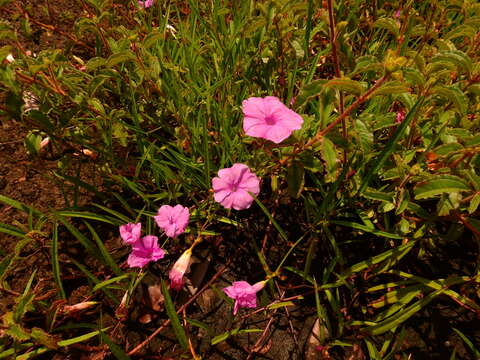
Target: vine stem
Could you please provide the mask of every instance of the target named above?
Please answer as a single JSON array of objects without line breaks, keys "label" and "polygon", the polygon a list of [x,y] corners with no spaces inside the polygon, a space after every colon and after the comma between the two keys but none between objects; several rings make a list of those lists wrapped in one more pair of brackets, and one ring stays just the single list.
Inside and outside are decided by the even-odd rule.
[{"label": "vine stem", "polygon": [[295,155],[306,149],[315,145],[328,133],[339,123],[341,122],[355,110],[359,106],[369,99],[372,94],[389,78],[389,74],[387,73],[378,80],[377,80],[373,86],[364,93],[358,97],[356,101],[354,102],[341,113],[337,119],[336,119],[325,128],[317,132],[318,133],[305,144],[294,151],[294,155]]},{"label": "vine stem", "polygon": [[[327,4],[329,17],[329,24],[330,42],[332,49],[332,54],[334,66],[335,74],[336,78],[340,78],[341,76],[338,52],[338,47],[336,29],[336,23],[333,6],[333,0],[327,0]],[[344,96],[343,91],[340,90],[339,95],[339,107],[340,113],[344,113]],[[343,136],[346,137],[348,136],[348,132],[345,118],[343,118],[341,122],[342,124],[342,128]]]}]

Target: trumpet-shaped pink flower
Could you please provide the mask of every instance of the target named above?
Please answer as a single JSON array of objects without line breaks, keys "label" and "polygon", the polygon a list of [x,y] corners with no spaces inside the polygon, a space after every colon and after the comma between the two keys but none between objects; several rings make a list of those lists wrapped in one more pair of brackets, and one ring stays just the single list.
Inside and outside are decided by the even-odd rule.
[{"label": "trumpet-shaped pink flower", "polygon": [[249,208],[254,199],[248,192],[250,192],[257,196],[260,190],[260,180],[245,164],[237,163],[232,166],[232,167],[219,170],[218,173],[218,177],[212,178],[212,185],[214,192],[214,199],[226,208],[233,208],[237,210],[241,210]]},{"label": "trumpet-shaped pink flower", "polygon": [[148,8],[152,6],[153,4],[153,0],[138,0],[138,5],[143,8]]},{"label": "trumpet-shaped pink flower", "polygon": [[257,306],[256,297],[256,293],[262,289],[265,285],[266,281],[257,282],[256,284],[252,285],[245,281],[236,281],[238,282],[233,282],[232,286],[227,287],[223,289],[224,293],[231,298],[235,300],[234,308],[233,313],[235,316],[240,307],[250,308],[254,308]]},{"label": "trumpet-shaped pink flower", "polygon": [[172,268],[169,273],[170,285],[171,288],[179,292],[182,288],[184,283],[183,278],[185,273],[190,265],[191,261],[192,250],[189,249],[184,252],[176,262]]},{"label": "trumpet-shaped pink flower", "polygon": [[190,215],[188,208],[178,205],[174,207],[167,205],[162,205],[158,211],[158,214],[154,218],[157,224],[161,229],[165,231],[166,235],[170,237],[176,237],[184,232],[188,224]]},{"label": "trumpet-shaped pink flower", "polygon": [[243,127],[246,135],[266,139],[278,144],[290,136],[293,131],[300,129],[303,123],[303,118],[298,114],[284,105],[277,97],[268,96],[264,98],[252,97],[243,101],[242,108],[244,116]]},{"label": "trumpet-shaped pink flower", "polygon": [[141,235],[141,223],[128,223],[119,227],[120,235],[124,242],[131,245],[135,243],[140,239]]},{"label": "trumpet-shaped pink flower", "polygon": [[132,245],[132,250],[127,260],[128,265],[131,267],[143,267],[152,261],[156,261],[163,258],[165,254],[164,250],[158,246],[158,238],[155,236],[149,235],[140,239]]}]

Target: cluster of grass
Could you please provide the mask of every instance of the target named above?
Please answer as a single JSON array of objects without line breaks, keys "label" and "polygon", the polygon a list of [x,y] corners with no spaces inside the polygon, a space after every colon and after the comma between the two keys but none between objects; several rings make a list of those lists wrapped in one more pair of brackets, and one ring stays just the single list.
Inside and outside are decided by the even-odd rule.
[{"label": "cluster of grass", "polygon": [[[206,324],[189,317],[196,298],[227,270],[233,279],[246,280],[228,268],[235,258],[223,258],[216,244],[250,251],[249,267],[264,269],[247,280],[272,279],[263,291],[261,312],[266,319],[309,300],[316,308],[319,356],[342,358],[351,347],[377,360],[409,355],[401,349],[408,321],[438,298],[446,298],[452,308],[459,307],[478,315],[480,218],[480,154],[480,5],[474,1],[306,1],[156,1],[153,7],[141,10],[135,1],[80,0],[85,12],[65,38],[68,45],[61,49],[46,49],[32,56],[18,39],[28,37],[34,27],[55,32],[55,27],[32,21],[20,3],[8,8],[13,20],[0,22],[0,36],[10,44],[0,48],[0,88],[3,92],[2,121],[20,120],[30,131],[24,142],[31,156],[47,157],[59,164],[52,175],[74,194],[87,190],[93,197],[90,207],[79,207],[76,196],[66,198],[70,207],[44,212],[0,195],[0,201],[29,215],[25,226],[0,223],[0,232],[19,239],[14,253],[4,254],[0,263],[0,288],[6,295],[15,297],[9,278],[22,260],[22,248],[41,246],[35,236],[42,236],[50,247],[51,279],[57,290],[57,299],[44,300],[32,290],[39,280],[34,269],[11,311],[2,316],[0,358],[28,359],[50,351],[68,352],[68,346],[83,342],[107,344],[114,357],[125,359],[136,355],[141,348],[116,337],[116,322],[104,326],[102,312],[128,316],[132,308],[142,306],[133,295],[148,271],[124,270],[125,252],[112,252],[101,235],[127,222],[141,221],[154,233],[152,217],[160,205],[180,203],[194,210],[187,237],[165,243],[171,263],[196,239],[201,238],[216,264],[204,287],[181,305],[162,281],[160,287],[166,303],[155,331],[149,326],[147,333],[156,335],[171,325],[184,353],[200,359],[191,337],[206,327],[213,345],[249,331],[269,332],[269,328],[251,329],[241,320],[223,334],[213,334]],[[276,96],[304,117],[304,126],[280,146],[243,135],[241,103],[250,96]],[[219,170],[238,162],[247,164],[262,179],[261,192],[249,210],[227,211],[212,199],[211,180]],[[88,285],[96,322],[76,324],[58,300],[70,300],[64,268],[73,266]],[[79,158],[94,163],[103,180],[101,189],[79,177],[75,170]],[[473,249],[473,255],[441,265],[436,259],[453,245]],[[59,254],[72,245],[85,249],[85,259],[62,258]],[[453,327],[447,331],[458,335],[476,357],[479,353],[468,335]],[[49,314],[42,323],[30,328],[25,318],[34,314]],[[24,106],[25,93],[34,98],[38,106]],[[264,345],[261,341],[247,352],[249,358]],[[49,146],[41,148],[41,140],[49,137]],[[244,236],[232,240],[226,231]],[[13,52],[16,61],[5,60]]]}]

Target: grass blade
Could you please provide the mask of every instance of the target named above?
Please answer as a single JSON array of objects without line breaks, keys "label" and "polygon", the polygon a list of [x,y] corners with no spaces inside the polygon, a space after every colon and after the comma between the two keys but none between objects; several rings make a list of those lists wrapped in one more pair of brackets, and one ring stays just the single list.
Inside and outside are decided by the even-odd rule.
[{"label": "grass blade", "polygon": [[180,344],[184,349],[188,349],[188,341],[184,330],[182,326],[169,293],[168,289],[164,280],[162,278],[162,292],[165,298],[165,308],[168,316],[170,320],[175,334]]}]

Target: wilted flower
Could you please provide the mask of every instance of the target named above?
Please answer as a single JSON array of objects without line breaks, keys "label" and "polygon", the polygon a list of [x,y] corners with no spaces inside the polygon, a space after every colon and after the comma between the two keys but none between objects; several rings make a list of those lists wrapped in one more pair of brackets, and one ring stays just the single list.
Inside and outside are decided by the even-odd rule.
[{"label": "wilted flower", "polygon": [[183,278],[185,273],[190,265],[191,261],[192,250],[189,249],[184,252],[176,262],[172,268],[169,273],[170,285],[171,288],[179,292],[182,288],[184,283]]},{"label": "wilted flower", "polygon": [[153,4],[153,0],[138,0],[138,5],[143,8],[148,8],[152,6]]},{"label": "wilted flower", "polygon": [[142,238],[133,244],[132,245],[132,251],[128,257],[127,262],[130,267],[143,267],[152,261],[156,261],[163,258],[165,254],[164,250],[158,246],[158,238],[155,236],[149,235]]},{"label": "wilted flower", "polygon": [[232,167],[219,170],[218,173],[218,177],[212,178],[212,185],[214,192],[214,199],[226,208],[233,208],[237,210],[241,210],[249,208],[254,199],[252,197],[248,192],[250,192],[257,196],[260,190],[260,180],[245,164],[237,163],[232,166]]},{"label": "wilted flower", "polygon": [[38,110],[39,108],[39,101],[36,95],[29,91],[25,91],[22,96],[24,103],[24,107],[23,109],[25,113],[30,111],[33,110]]},{"label": "wilted flower", "polygon": [[235,316],[240,307],[250,308],[254,308],[257,306],[256,297],[256,293],[262,289],[267,281],[258,282],[252,286],[248,282],[244,281],[236,281],[238,282],[233,282],[232,286],[223,289],[224,293],[231,298],[235,300],[234,308],[233,313]]},{"label": "wilted flower", "polygon": [[132,245],[138,241],[140,239],[141,235],[141,223],[128,223],[119,227],[120,235],[123,241],[128,244]]},{"label": "wilted flower", "polygon": [[7,61],[5,62],[11,63],[15,61],[15,58],[14,57],[10,52],[5,59]]},{"label": "wilted flower", "polygon": [[257,137],[269,140],[278,144],[290,136],[293,131],[300,129],[303,123],[303,118],[298,114],[284,105],[277,97],[268,96],[264,98],[252,97],[243,101],[242,108],[244,116],[243,127],[246,134],[253,137]]},{"label": "wilted flower", "polygon": [[154,218],[157,224],[161,229],[165,231],[166,235],[170,237],[175,237],[183,233],[187,227],[190,215],[188,208],[181,205],[177,205],[174,207],[167,205],[162,205],[158,211],[158,214]]}]

